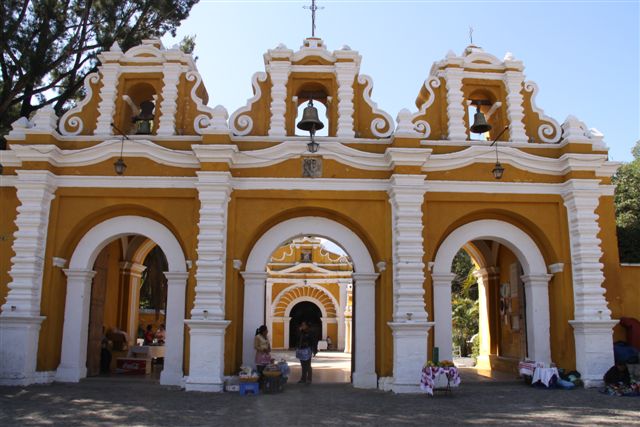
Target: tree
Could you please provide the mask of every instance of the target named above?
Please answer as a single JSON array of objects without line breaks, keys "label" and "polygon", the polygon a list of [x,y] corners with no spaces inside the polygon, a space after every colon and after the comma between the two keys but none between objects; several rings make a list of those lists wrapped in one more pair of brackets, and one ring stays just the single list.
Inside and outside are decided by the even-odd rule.
[{"label": "tree", "polygon": [[[196,0],[2,0],[0,7],[0,135],[6,134],[12,122],[22,116],[27,116],[46,105],[52,104],[59,116],[76,97],[80,96],[84,77],[98,68],[98,53],[109,49],[116,41],[124,51],[136,45],[144,39],[161,36],[168,32],[175,36],[176,29],[188,15]],[[193,49],[193,37],[183,44]]]},{"label": "tree", "polygon": [[471,350],[468,345],[468,340],[474,335],[478,333],[479,327],[478,296],[477,281],[474,275],[473,275],[475,268],[470,256],[464,250],[460,250],[456,255],[452,263],[452,270],[456,275],[452,285],[452,336],[454,345],[459,346],[461,351],[461,355],[466,356]]},{"label": "tree", "polygon": [[621,262],[640,262],[640,222],[640,141],[637,141],[632,151],[635,160],[621,166],[613,178],[613,182],[616,186],[615,199],[618,242]]}]

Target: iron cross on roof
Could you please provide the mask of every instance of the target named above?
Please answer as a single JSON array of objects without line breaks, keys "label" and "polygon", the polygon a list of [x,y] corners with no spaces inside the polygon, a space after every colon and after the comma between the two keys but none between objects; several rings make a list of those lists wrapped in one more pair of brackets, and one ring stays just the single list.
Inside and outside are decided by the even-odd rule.
[{"label": "iron cross on roof", "polygon": [[315,37],[315,27],[316,29],[315,20],[315,15],[317,10],[320,10],[325,8],[323,7],[318,7],[316,4],[315,0],[312,0],[310,6],[303,6],[303,8],[308,9],[311,11],[312,19],[312,37]]}]

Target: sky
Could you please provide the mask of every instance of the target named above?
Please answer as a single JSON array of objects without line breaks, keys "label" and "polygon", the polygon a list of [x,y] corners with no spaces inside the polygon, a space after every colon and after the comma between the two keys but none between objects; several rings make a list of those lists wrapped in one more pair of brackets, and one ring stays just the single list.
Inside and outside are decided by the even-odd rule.
[{"label": "sky", "polygon": [[[469,26],[473,27],[473,43],[501,59],[508,51],[524,63],[526,79],[535,81],[539,88],[536,104],[561,124],[570,113],[585,122],[588,128],[596,128],[604,134],[611,161],[632,161],[631,148],[640,138],[640,0],[576,1],[541,0],[537,1],[432,1],[318,0],[317,5],[325,8],[317,11],[316,36],[321,37],[330,52],[346,44],[363,55],[360,72],[373,78],[372,100],[393,117],[404,107],[415,111],[415,99],[433,63],[444,58],[449,49],[459,55],[469,43]],[[252,95],[251,78],[255,72],[264,71],[263,53],[281,43],[294,50],[299,49],[305,37],[311,36],[311,13],[302,7],[311,1],[242,1],[200,0],[178,30],[176,38],[167,35],[161,40],[169,48],[186,35],[196,35],[197,65],[208,92],[210,106],[221,104],[231,113],[244,105]]]}]

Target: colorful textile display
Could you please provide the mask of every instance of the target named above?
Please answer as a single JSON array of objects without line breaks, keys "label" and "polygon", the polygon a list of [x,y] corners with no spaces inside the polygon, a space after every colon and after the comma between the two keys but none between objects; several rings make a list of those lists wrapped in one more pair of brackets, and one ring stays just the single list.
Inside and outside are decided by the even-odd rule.
[{"label": "colorful textile display", "polygon": [[447,378],[446,387],[458,387],[461,381],[456,367],[425,366],[422,371],[421,377],[420,388],[428,394],[433,395],[434,388],[439,388],[438,386],[441,378]]}]

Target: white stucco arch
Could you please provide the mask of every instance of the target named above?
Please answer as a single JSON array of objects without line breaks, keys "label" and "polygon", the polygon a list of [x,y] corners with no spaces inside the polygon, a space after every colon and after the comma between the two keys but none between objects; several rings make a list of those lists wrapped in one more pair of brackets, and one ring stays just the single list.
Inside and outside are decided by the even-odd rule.
[{"label": "white stucco arch", "polygon": [[91,228],[82,238],[76,247],[70,259],[69,268],[64,271],[67,276],[67,290],[63,331],[61,362],[56,373],[56,380],[75,383],[86,376],[86,368],[88,324],[91,296],[91,287],[94,274],[93,267],[96,259],[101,250],[114,240],[127,235],[135,235],[144,236],[157,244],[162,250],[167,258],[169,271],[165,272],[168,282],[166,321],[166,336],[165,363],[160,382],[167,385],[181,385],[183,375],[182,369],[184,334],[184,314],[187,275],[186,261],[181,247],[177,239],[167,227],[149,218],[127,215],[108,219]]},{"label": "white stucco arch", "polygon": [[[340,306],[337,299],[329,292],[321,286],[311,283],[306,283],[302,282],[299,287],[308,287],[319,290],[321,293],[330,299],[334,307],[337,316]],[[274,299],[274,301],[271,306],[272,311],[275,310],[282,299],[285,296],[290,292],[297,288],[299,286],[294,284],[280,291]],[[285,311],[285,312],[288,317],[291,307],[291,301]],[[323,307],[320,309],[323,310],[323,316],[327,316],[326,310],[324,309],[324,305],[320,303]],[[310,297],[309,301],[318,301]]]},{"label": "white stucco arch", "polygon": [[300,296],[289,302],[288,306],[285,310],[285,316],[290,317],[291,311],[296,304],[303,302],[309,302],[317,306],[321,313],[321,317],[327,318],[328,315],[326,309],[322,303],[318,299],[308,296]]},{"label": "white stucco arch", "polygon": [[186,264],[184,254],[180,245],[173,233],[164,225],[148,218],[136,216],[119,216],[104,221],[95,226],[85,234],[76,247],[69,263],[69,269],[91,270],[95,260],[102,249],[110,242],[125,235],[142,235],[152,240],[162,249],[168,261],[169,271],[174,272],[186,272]]},{"label": "white stucco arch", "polygon": [[[377,388],[377,378],[375,367],[375,321],[375,287],[370,285],[375,282],[376,273],[374,269],[374,263],[366,246],[358,236],[349,228],[335,221],[321,217],[301,217],[284,221],[272,227],[260,237],[250,252],[243,275],[245,284],[243,319],[243,364],[253,365],[254,359],[253,343],[255,328],[265,322],[265,284],[267,263],[273,251],[287,241],[300,236],[311,235],[327,238],[341,245],[353,262],[356,323],[355,350],[354,356],[355,368],[353,375],[354,386],[366,388]],[[359,277],[362,285],[358,288]]]},{"label": "white stucco arch", "polygon": [[550,326],[548,283],[551,277],[548,273],[544,258],[539,248],[529,235],[514,225],[504,221],[490,219],[474,221],[461,226],[447,236],[436,252],[432,272],[432,278],[434,295],[435,345],[440,351],[440,358],[448,359],[452,358],[451,291],[451,282],[453,278],[451,267],[454,256],[468,242],[474,240],[494,240],[506,246],[516,255],[524,270],[523,280],[525,285],[527,337],[528,357],[540,362],[549,363],[551,359],[549,334]]}]

